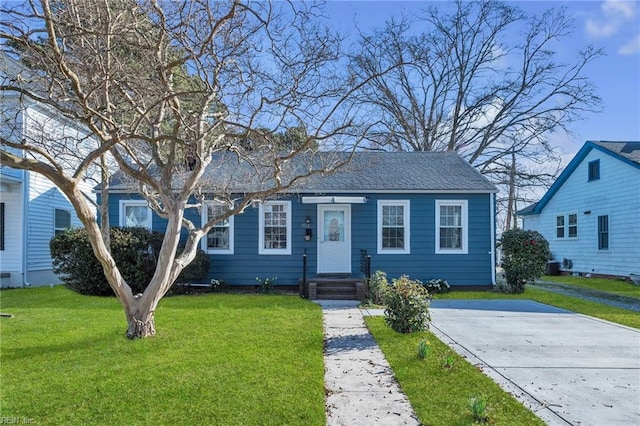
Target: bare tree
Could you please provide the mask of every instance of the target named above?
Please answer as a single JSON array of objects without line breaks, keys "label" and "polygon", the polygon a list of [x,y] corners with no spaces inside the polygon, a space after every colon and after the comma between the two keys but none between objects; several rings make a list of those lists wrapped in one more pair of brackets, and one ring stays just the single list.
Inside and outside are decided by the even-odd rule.
[{"label": "bare tree", "polygon": [[[538,16],[527,16],[517,8],[498,1],[474,2],[459,1],[453,5],[439,4],[428,9],[415,21],[404,17],[390,19],[384,28],[362,35],[358,52],[352,59],[353,72],[359,76],[372,76],[390,65],[401,65],[376,79],[359,100],[371,110],[369,116],[381,117],[381,123],[373,129],[369,146],[374,149],[429,151],[455,150],[497,184],[537,185],[554,175],[555,170],[544,172],[531,170],[535,164],[555,164],[559,161],[548,141],[551,133],[561,131],[570,132],[570,124],[582,118],[582,112],[599,110],[600,100],[584,73],[584,68],[602,53],[589,47],[578,53],[574,63],[560,63],[554,47],[571,34],[572,22],[563,9],[549,10]],[[503,180],[510,174],[512,153],[528,170],[519,172],[519,179]],[[537,177],[532,182],[526,179],[532,175]]]},{"label": "bare tree", "polygon": [[[92,136],[74,149],[83,155],[72,168],[60,163],[56,150],[75,151],[68,144],[48,138],[46,131],[17,140],[2,136],[0,156],[3,165],[38,172],[54,182],[70,200],[89,235],[92,247],[109,283],[124,308],[128,324],[127,337],[136,338],[155,334],[154,310],[185,266],[194,258],[200,240],[219,220],[241,212],[253,202],[287,190],[311,175],[332,172],[350,158],[343,155],[322,163],[310,161],[302,168],[298,157],[313,158],[313,148],[331,146],[336,150],[347,139],[352,150],[357,144],[357,137],[367,132],[357,124],[358,110],[348,101],[367,81],[345,78],[340,38],[323,26],[317,6],[309,4],[195,0],[188,2],[160,2],[141,0],[45,0],[3,6],[0,33],[5,52],[32,66],[33,72],[8,78],[1,82],[0,90],[43,105],[60,116],[83,125]],[[155,272],[143,295],[133,295],[111,256],[91,207],[79,189],[79,184],[106,156],[117,164],[119,180],[131,182],[132,190],[142,194],[156,213],[168,221]],[[207,179],[212,174],[221,173],[227,163],[215,163],[214,157],[251,166],[252,179],[260,181],[255,190],[231,194],[229,184],[215,184],[226,179]],[[283,152],[281,144],[259,144],[248,151],[239,136],[260,133],[265,127],[274,134],[302,124],[306,127],[303,138]],[[201,225],[184,218],[185,209],[201,208],[205,200],[223,202],[227,210]],[[176,255],[181,229],[186,229],[188,235],[183,253]],[[4,119],[3,127],[17,124]]]}]

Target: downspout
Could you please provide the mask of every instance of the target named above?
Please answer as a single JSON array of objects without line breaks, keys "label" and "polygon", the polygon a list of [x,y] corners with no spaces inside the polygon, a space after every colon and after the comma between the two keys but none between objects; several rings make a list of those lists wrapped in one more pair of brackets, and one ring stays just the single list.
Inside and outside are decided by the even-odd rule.
[{"label": "downspout", "polygon": [[491,219],[490,223],[491,240],[491,252],[490,250],[491,258],[491,280],[494,287],[496,286],[496,229],[496,219],[495,212],[496,208],[495,193],[490,193],[490,207]]},{"label": "downspout", "polygon": [[22,237],[22,243],[23,254],[22,258],[23,276],[23,280],[22,287],[32,287],[28,280],[28,265],[27,261],[28,247],[27,239],[28,235],[28,216],[29,198],[30,176],[28,170],[23,170],[23,184],[22,188],[23,192],[23,207],[22,218],[23,222]]}]

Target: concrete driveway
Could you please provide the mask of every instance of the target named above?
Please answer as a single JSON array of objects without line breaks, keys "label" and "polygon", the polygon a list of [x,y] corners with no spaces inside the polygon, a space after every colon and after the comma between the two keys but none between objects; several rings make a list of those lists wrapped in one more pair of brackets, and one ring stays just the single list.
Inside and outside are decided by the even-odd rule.
[{"label": "concrete driveway", "polygon": [[481,368],[504,388],[516,396],[550,425],[640,425],[640,330],[627,327],[527,300],[435,300],[431,304],[432,332]]}]

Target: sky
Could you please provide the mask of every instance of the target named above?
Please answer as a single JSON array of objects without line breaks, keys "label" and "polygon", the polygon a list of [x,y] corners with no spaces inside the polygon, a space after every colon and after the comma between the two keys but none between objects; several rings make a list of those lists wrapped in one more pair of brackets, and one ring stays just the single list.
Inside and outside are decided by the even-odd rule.
[{"label": "sky", "polygon": [[[585,120],[572,124],[572,135],[562,134],[552,134],[550,141],[559,151],[565,165],[587,140],[640,141],[640,1],[620,1],[616,0],[594,1],[531,1],[507,1],[527,12],[537,13],[552,7],[566,7],[568,14],[574,18],[574,32],[558,50],[559,59],[574,62],[576,51],[590,44],[604,51],[605,55],[596,59],[585,69],[585,74],[597,88],[597,93],[602,99],[602,112],[586,114]],[[326,13],[336,27],[344,31],[352,30],[356,26],[365,32],[371,28],[381,27],[392,15],[402,12],[410,16],[417,14],[428,5],[445,5],[445,2],[407,1],[400,2],[378,1],[350,1],[328,0]]]}]

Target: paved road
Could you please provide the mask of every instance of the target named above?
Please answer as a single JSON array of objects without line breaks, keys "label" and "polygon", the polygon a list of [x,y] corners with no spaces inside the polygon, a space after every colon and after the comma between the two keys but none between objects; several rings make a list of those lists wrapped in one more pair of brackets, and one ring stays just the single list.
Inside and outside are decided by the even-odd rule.
[{"label": "paved road", "polygon": [[640,330],[627,327],[527,300],[435,300],[431,307],[433,333],[483,370],[521,400],[550,425],[640,425]]}]

